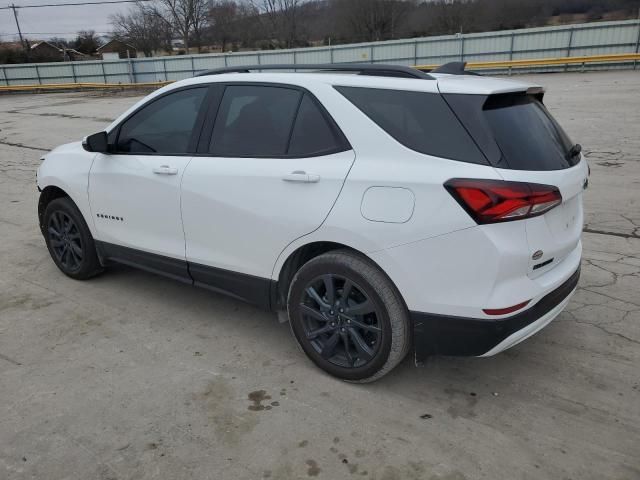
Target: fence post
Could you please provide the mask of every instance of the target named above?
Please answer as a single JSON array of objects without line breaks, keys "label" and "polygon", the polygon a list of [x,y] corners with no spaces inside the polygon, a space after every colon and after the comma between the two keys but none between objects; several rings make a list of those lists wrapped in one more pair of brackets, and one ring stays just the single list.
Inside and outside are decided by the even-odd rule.
[{"label": "fence post", "polygon": [[374,64],[374,51],[375,53],[374,47],[372,44],[370,47],[370,63]]},{"label": "fence post", "polygon": [[[513,60],[514,49],[515,37],[515,32],[511,32],[510,40],[509,57],[509,61]],[[508,75],[511,76],[512,74],[512,66],[508,66]]]},{"label": "fence post", "polygon": [[77,83],[77,81],[74,64],[75,63],[71,62],[71,68],[73,83]]},{"label": "fence post", "polygon": [[[640,11],[639,9],[638,28],[638,32],[636,41],[635,52],[636,54],[639,53],[640,41]],[[636,66],[637,62],[638,61],[634,60],[633,67],[634,70],[636,70]]]},{"label": "fence post", "polygon": [[36,63],[35,68],[36,74],[38,82],[38,84],[42,85],[42,82],[39,71],[38,65]]},{"label": "fence post", "polygon": [[228,53],[224,52],[226,53],[223,54],[225,68],[226,67],[228,66]]},{"label": "fence post", "polygon": [[464,61],[464,34],[461,32],[458,34],[460,38],[460,60],[461,62]]},{"label": "fence post", "polygon": [[[569,35],[568,45],[567,46],[566,53],[566,57],[570,57],[571,55],[572,42],[573,40],[574,27],[571,27]],[[568,65],[565,65],[565,69],[563,70],[567,71],[568,69]],[[584,71],[584,66],[583,64],[583,70],[581,71]]]},{"label": "fence post", "polygon": [[107,77],[105,68],[105,64],[104,61],[101,61],[100,64],[101,64],[101,68],[104,81],[105,84],[107,84]]},{"label": "fence post", "polygon": [[192,56],[190,57],[191,63],[192,76],[195,76],[195,70],[194,57]]},{"label": "fence post", "polygon": [[330,45],[329,49],[330,55],[330,64],[333,64],[334,62],[334,47]]},{"label": "fence post", "polygon": [[415,40],[414,45],[414,66],[417,66],[418,64],[418,40]]},{"label": "fence post", "polygon": [[132,61],[130,57],[128,57],[127,62],[128,75],[129,79],[129,83],[134,83],[133,72],[133,66]]},{"label": "fence post", "polygon": [[168,81],[168,73],[167,69],[166,58],[163,57],[163,72],[165,77],[165,81]]},{"label": "fence post", "polygon": [[0,66],[0,72],[2,72],[2,80],[4,80],[5,85],[9,86],[9,82],[6,75],[6,70],[4,66]]}]

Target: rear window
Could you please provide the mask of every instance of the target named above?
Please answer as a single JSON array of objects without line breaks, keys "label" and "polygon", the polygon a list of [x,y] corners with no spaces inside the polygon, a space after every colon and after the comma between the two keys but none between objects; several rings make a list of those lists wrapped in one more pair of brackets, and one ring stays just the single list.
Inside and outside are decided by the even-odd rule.
[{"label": "rear window", "polygon": [[492,164],[497,167],[503,168],[534,171],[557,170],[571,167],[579,161],[580,155],[568,155],[573,145],[568,136],[537,97],[523,92],[485,96],[451,94],[445,97]]},{"label": "rear window", "polygon": [[442,97],[438,94],[397,90],[365,88],[361,87],[335,87],[339,92],[396,140],[405,146],[418,152],[434,156],[480,164],[488,164],[486,160],[471,138]]}]

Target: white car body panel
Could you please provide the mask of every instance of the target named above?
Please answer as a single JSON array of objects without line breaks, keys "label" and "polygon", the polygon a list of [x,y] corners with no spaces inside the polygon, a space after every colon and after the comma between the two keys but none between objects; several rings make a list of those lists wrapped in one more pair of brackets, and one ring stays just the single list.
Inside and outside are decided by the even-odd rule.
[{"label": "white car body panel", "polygon": [[[182,185],[182,204],[184,231],[187,241],[187,261],[266,278],[271,277],[274,261],[288,244],[320,227],[336,200],[355,158],[353,150],[320,157],[277,159],[254,158],[194,157],[186,170]],[[285,181],[286,176],[295,171],[303,171],[319,177],[318,182],[308,183]]]},{"label": "white car body panel", "polygon": [[97,154],[84,151],[80,141],[59,146],[44,156],[45,160],[37,170],[37,177],[38,187],[42,190],[49,186],[60,188],[69,195],[80,210],[87,222],[92,234],[96,235],[88,200],[88,190],[89,174],[93,159]]},{"label": "white car body panel", "polygon": [[[585,159],[565,170],[541,171],[510,170],[425,155],[403,146],[334,88],[339,85],[439,93],[483,95],[523,91],[540,86],[515,81],[472,76],[434,74],[436,81],[353,75],[301,73],[231,73],[223,75],[195,77],[161,88],[132,106],[105,130],[111,133],[125,118],[152,99],[178,87],[219,82],[253,82],[287,84],[306,88],[322,103],[353,149],[315,158],[231,158],[196,155],[177,156],[97,154],[86,152],[79,142],[59,147],[48,154],[38,171],[38,187],[56,186],[69,194],[85,218],[96,240],[277,282],[287,259],[300,248],[317,242],[331,242],[349,247],[366,255],[384,271],[399,290],[409,311],[481,319],[502,319],[510,315],[488,317],[482,309],[506,307],[528,301],[527,310],[565,282],[579,267],[582,248],[580,238],[583,220],[582,193],[589,172]],[[558,187],[564,203],[541,216],[517,221],[478,226],[442,185],[452,178],[470,178],[540,183]],[[568,302],[568,298],[545,315],[485,353],[490,356],[523,340],[551,321]],[[285,181],[292,172],[304,172],[318,181],[306,183]],[[153,172],[164,165],[176,171],[173,175]],[[543,251],[541,259],[532,260],[533,252]],[[552,258],[542,269],[534,266]]]},{"label": "white car body panel", "polygon": [[[102,241],[178,259],[185,260],[185,241],[182,223],[180,186],[182,177],[191,157],[185,156],[97,154],[94,160],[89,179],[89,199],[93,220],[95,224],[95,238]],[[168,167],[170,174],[163,173]]]}]

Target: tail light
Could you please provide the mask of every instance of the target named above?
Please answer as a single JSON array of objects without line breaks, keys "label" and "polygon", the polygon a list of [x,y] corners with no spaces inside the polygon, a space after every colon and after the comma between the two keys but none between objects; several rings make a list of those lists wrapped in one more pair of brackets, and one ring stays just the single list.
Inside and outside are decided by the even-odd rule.
[{"label": "tail light", "polygon": [[562,197],[558,189],[553,186],[530,183],[495,180],[473,179],[451,179],[443,185],[458,202],[478,224],[483,224],[525,219],[543,214],[558,205],[562,203]]},{"label": "tail light", "polygon": [[484,313],[488,315],[502,315],[512,313],[519,310],[523,308],[529,304],[530,300],[512,306],[504,308],[494,309],[483,309]]}]

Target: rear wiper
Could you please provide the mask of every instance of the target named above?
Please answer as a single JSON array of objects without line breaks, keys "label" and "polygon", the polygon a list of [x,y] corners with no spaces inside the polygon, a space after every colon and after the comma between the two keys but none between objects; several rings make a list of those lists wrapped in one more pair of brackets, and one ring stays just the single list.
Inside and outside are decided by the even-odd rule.
[{"label": "rear wiper", "polygon": [[581,153],[582,147],[580,144],[574,144],[567,153],[566,155],[566,159],[569,160],[578,155]]}]

